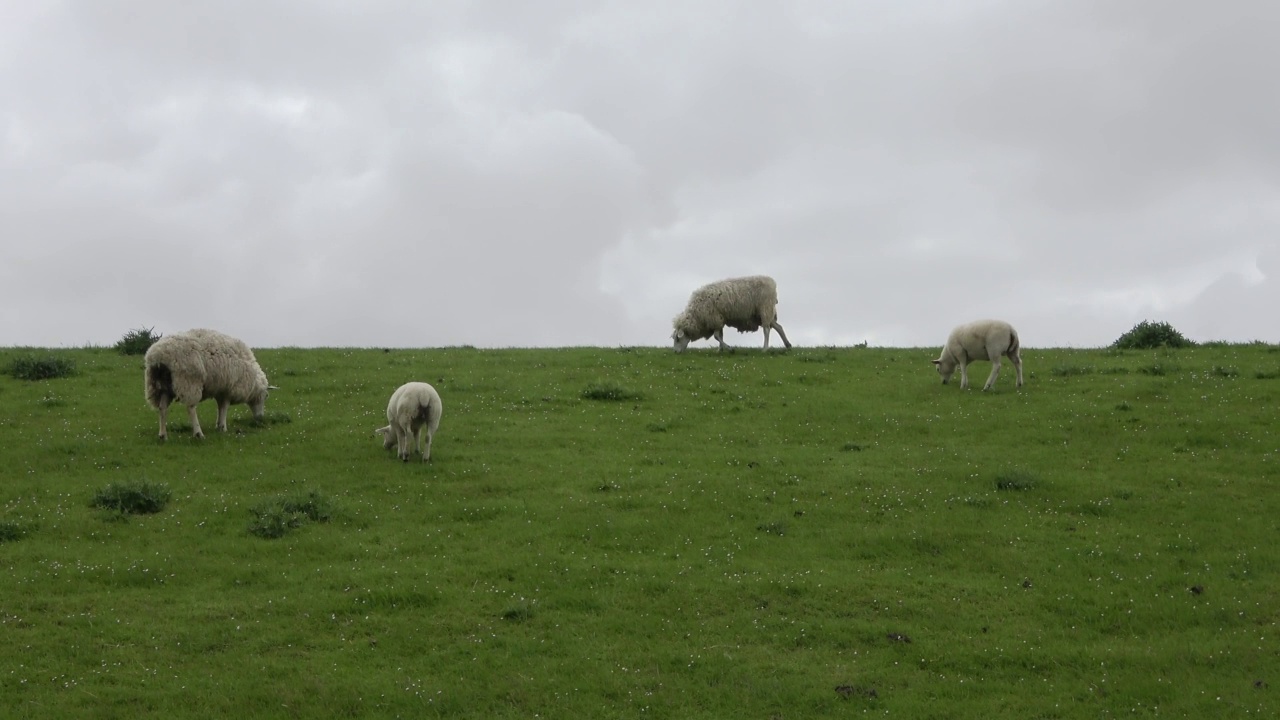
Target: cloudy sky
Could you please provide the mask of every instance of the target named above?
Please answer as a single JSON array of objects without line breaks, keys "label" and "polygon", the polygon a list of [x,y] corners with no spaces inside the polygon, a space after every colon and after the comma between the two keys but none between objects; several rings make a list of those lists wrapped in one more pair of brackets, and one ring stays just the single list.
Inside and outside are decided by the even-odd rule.
[{"label": "cloudy sky", "polygon": [[[0,345],[110,345],[131,328],[217,327],[257,347],[668,345],[672,319],[697,285],[724,277],[767,272],[779,282],[779,319],[798,345],[938,346],[956,323],[990,315],[1013,321],[1028,347],[1106,345],[1142,319],[1169,321],[1194,340],[1280,341],[1280,14],[1275,0],[474,0],[219,0],[28,0],[0,3]],[[727,332],[730,343],[758,346],[762,337]]]}]

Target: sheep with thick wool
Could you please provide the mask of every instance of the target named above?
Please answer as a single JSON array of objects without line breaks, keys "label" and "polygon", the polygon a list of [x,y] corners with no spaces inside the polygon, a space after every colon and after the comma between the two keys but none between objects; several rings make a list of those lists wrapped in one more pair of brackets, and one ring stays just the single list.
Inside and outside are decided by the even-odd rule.
[{"label": "sheep with thick wool", "polygon": [[932,361],[944,384],[948,382],[957,366],[961,369],[961,389],[968,389],[967,365],[974,360],[990,360],[994,365],[983,389],[988,390],[994,385],[1000,370],[1002,356],[1007,356],[1015,366],[1017,373],[1016,387],[1023,387],[1023,370],[1020,355],[1020,343],[1017,331],[1006,321],[987,319],[958,326],[952,330],[938,359]]},{"label": "sheep with thick wool", "polygon": [[[439,425],[442,413],[441,400],[438,393],[430,384],[422,382],[408,382],[401,386],[392,394],[387,407],[388,425],[374,430],[375,434],[382,434],[383,448],[388,449],[395,445],[400,459],[407,462],[411,451],[421,448],[422,461],[430,461],[432,441]],[[422,431],[425,427],[425,445],[422,440]]]},{"label": "sheep with thick wool", "polygon": [[792,347],[782,327],[777,321],[777,290],[775,281],[770,277],[761,275],[727,279],[711,283],[697,289],[692,294],[685,310],[673,319],[673,338],[675,352],[682,352],[692,340],[699,340],[714,336],[721,351],[731,348],[723,341],[723,329],[726,325],[742,332],[752,332],[763,327],[765,351],[769,348],[770,330],[776,330],[787,348]]},{"label": "sheep with thick wool", "polygon": [[145,397],[149,405],[159,411],[159,439],[167,439],[167,417],[169,405],[175,400],[186,405],[194,438],[204,438],[196,408],[201,401],[212,398],[216,400],[218,409],[216,429],[225,432],[227,428],[227,411],[232,403],[248,405],[255,419],[262,420],[269,390],[273,389],[249,347],[240,340],[217,331],[206,329],[195,329],[165,336],[156,341],[145,354]]}]

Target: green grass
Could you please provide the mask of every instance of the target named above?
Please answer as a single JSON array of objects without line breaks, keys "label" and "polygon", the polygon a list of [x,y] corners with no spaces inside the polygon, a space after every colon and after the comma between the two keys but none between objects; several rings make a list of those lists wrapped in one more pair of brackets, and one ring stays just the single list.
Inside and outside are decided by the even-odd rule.
[{"label": "green grass", "polygon": [[[13,717],[847,718],[1271,717],[1280,712],[1280,577],[1277,408],[1274,347],[1252,345],[1126,351],[1023,349],[1029,384],[1016,392],[1007,369],[990,393],[941,385],[930,363],[937,349],[798,348],[786,353],[670,349],[428,350],[265,349],[256,354],[275,385],[263,424],[233,406],[227,434],[212,431],[215,407],[201,405],[206,440],[171,430],[167,443],[155,441],[157,419],[142,399],[140,359],[108,348],[59,351],[77,365],[75,376],[35,382],[0,378],[0,547],[5,582],[0,585],[0,708]],[[394,462],[375,437],[390,392],[410,378],[433,383],[446,407],[429,464]],[[163,511],[108,523],[89,503],[102,488],[144,478],[172,492]],[[295,528],[267,541],[250,529],[264,515]],[[0,367],[26,351],[0,348]]]}]

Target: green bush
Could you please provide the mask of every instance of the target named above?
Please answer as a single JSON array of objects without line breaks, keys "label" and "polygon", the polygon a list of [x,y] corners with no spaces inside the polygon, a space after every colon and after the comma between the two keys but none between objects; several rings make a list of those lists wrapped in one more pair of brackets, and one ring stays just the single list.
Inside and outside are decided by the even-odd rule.
[{"label": "green bush", "polygon": [[14,379],[34,381],[68,377],[75,375],[75,365],[73,361],[65,358],[50,355],[45,357],[27,356],[15,358],[11,363],[8,372]]},{"label": "green bush", "polygon": [[147,351],[163,335],[153,332],[153,328],[141,328],[128,331],[115,345],[115,349],[123,355],[144,355]]},{"label": "green bush", "polygon": [[1166,322],[1152,322],[1144,320],[1122,335],[1111,346],[1115,348],[1122,349],[1184,348],[1195,346],[1194,342],[1186,338],[1178,331]]},{"label": "green bush", "polygon": [[113,483],[97,493],[91,502],[91,507],[106,509],[121,514],[154,514],[164,509],[171,498],[171,491],[166,484],[153,483],[143,480],[129,483]]}]

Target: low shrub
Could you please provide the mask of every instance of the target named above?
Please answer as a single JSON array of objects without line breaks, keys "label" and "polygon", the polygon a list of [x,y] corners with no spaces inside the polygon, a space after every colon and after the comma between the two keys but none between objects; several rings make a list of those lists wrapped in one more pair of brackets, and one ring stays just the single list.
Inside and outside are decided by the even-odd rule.
[{"label": "low shrub", "polygon": [[1191,347],[1196,344],[1184,336],[1167,322],[1152,322],[1144,320],[1122,335],[1112,344],[1112,348],[1123,349],[1139,349],[1180,348]]},{"label": "low shrub", "polygon": [[139,328],[127,332],[114,346],[117,351],[127,356],[144,355],[151,346],[163,336],[158,333],[154,333],[152,328]]},{"label": "low shrub", "polygon": [[33,381],[70,377],[75,374],[75,365],[72,360],[52,355],[38,357],[33,355],[15,358],[11,363],[8,372],[14,379]]}]

